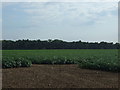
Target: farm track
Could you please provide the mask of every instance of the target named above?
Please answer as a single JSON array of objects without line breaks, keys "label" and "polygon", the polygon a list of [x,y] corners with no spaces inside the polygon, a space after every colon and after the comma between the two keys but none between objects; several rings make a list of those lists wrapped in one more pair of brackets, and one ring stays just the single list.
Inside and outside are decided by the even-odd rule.
[{"label": "farm track", "polygon": [[31,67],[27,68],[21,68],[3,69],[2,71],[3,75],[2,76],[2,82],[3,88],[118,88],[118,73],[107,72],[94,70],[82,69],[78,68],[78,66],[76,65],[32,65]]}]

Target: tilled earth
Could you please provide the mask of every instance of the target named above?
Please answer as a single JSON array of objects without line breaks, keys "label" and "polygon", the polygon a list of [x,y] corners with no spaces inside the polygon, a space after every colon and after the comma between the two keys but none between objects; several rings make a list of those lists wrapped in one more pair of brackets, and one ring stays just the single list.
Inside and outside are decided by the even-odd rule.
[{"label": "tilled earth", "polygon": [[78,68],[78,66],[76,65],[32,65],[31,67],[25,68],[21,68],[3,69],[2,72],[2,87],[5,88],[118,88],[118,73],[109,72],[93,70],[83,69]]}]

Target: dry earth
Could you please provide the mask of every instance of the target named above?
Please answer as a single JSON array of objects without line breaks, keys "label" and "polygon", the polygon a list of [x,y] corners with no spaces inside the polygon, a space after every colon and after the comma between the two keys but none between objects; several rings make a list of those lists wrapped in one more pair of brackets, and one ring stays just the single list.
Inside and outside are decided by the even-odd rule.
[{"label": "dry earth", "polygon": [[2,71],[3,75],[2,76],[2,87],[5,88],[118,88],[118,73],[109,72],[93,70],[83,69],[78,68],[78,66],[76,65],[32,65],[31,67],[27,68],[21,68],[3,69]]}]

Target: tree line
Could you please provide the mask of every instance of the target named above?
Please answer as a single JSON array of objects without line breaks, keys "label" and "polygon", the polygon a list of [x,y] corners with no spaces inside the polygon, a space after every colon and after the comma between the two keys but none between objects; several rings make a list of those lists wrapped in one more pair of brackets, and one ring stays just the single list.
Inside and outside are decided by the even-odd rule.
[{"label": "tree line", "polygon": [[41,41],[42,40],[33,40],[25,39],[27,40],[22,39],[24,40],[18,40],[14,41],[10,40],[4,40],[0,41],[1,43],[2,41],[2,49],[5,50],[19,50],[26,49],[24,50],[29,49],[27,50],[32,49],[120,49],[120,45],[119,43],[115,43],[115,45],[113,42],[107,43],[109,42],[105,42],[103,41],[99,43],[97,42],[82,42],[81,40],[77,41],[68,42],[66,41],[55,39],[54,40],[50,39]]}]

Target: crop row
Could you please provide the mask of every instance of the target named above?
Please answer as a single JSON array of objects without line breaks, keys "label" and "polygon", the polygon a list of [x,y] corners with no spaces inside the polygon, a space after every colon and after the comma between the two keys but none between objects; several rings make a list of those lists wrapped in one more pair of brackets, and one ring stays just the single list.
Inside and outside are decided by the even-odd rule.
[{"label": "crop row", "polygon": [[87,58],[81,58],[83,59],[78,61],[79,65],[80,68],[93,69],[104,71],[111,71],[116,72],[120,72],[120,66],[119,62],[120,58],[119,60],[117,57],[113,59],[115,60],[111,60],[114,58],[104,58],[100,57],[102,58],[98,57],[100,58],[96,57],[91,57]]},{"label": "crop row", "polygon": [[16,57],[3,57],[2,62],[2,67],[5,68],[23,67],[29,67],[33,64],[78,64],[80,68],[81,66],[81,68],[94,69],[108,71],[114,71],[116,72],[120,70],[120,68],[119,61],[117,57],[115,58],[99,57],[94,57],[96,56],[90,57],[85,57],[87,58],[83,57],[85,58],[81,57],[83,58],[79,57],[72,58],[62,57],[54,56],[52,57],[18,57],[20,58]]},{"label": "crop row", "polygon": [[31,57],[18,57],[20,58],[14,57],[3,57],[2,62],[2,66],[3,68],[7,68],[22,67],[28,67],[32,65],[30,64],[75,64],[76,63],[75,60],[69,59],[65,57],[56,57],[50,58],[36,57],[37,58],[33,57],[35,58]]},{"label": "crop row", "polygon": [[2,60],[2,68],[10,68],[23,67],[30,67],[32,63],[31,62],[31,61],[21,57],[22,58],[9,57],[3,57]]}]

